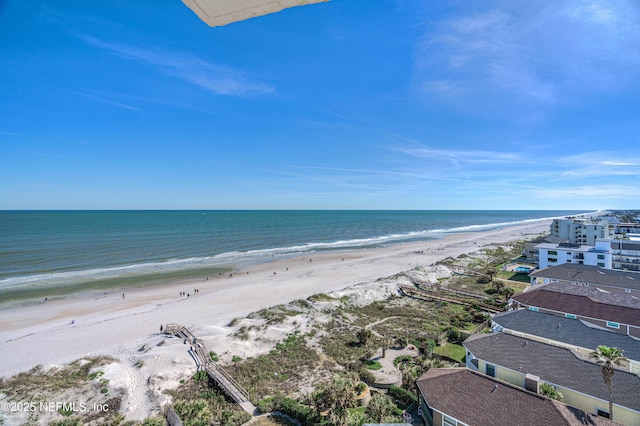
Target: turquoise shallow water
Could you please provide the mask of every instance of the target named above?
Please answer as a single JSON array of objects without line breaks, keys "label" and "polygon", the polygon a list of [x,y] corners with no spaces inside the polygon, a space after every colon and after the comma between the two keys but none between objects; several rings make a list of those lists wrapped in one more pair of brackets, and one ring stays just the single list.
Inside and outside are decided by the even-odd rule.
[{"label": "turquoise shallow water", "polygon": [[0,300],[14,294],[37,294],[58,289],[75,290],[115,285],[139,285],[147,282],[195,276],[249,263],[268,261],[276,257],[331,250],[345,250],[436,238],[448,233],[477,231],[544,218],[556,217],[581,213],[576,211],[0,211]]}]

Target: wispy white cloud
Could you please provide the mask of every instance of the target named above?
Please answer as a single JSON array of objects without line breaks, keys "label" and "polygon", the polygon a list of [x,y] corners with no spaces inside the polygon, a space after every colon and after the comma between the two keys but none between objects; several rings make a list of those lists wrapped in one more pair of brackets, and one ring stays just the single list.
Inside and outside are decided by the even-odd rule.
[{"label": "wispy white cloud", "polygon": [[620,166],[624,167],[625,166],[636,167],[640,167],[640,162],[634,162],[636,163],[630,162],[610,161],[602,161],[601,164],[607,166]]},{"label": "wispy white cloud", "polygon": [[562,168],[561,175],[571,177],[580,178],[604,176],[635,176],[640,178],[640,157],[628,157],[621,161],[620,153],[607,151],[592,151],[569,156],[559,157],[553,161]]},{"label": "wispy white cloud", "polygon": [[483,163],[495,163],[518,162],[525,161],[525,157],[518,153],[506,151],[470,150],[458,150],[436,149],[422,146],[411,148],[399,148],[398,150],[413,157],[429,159],[440,161],[447,161],[459,165],[462,163],[470,163],[474,164]]},{"label": "wispy white cloud", "polygon": [[469,7],[467,2],[460,3],[460,14],[435,25],[424,25],[427,29],[423,38],[416,46],[415,74],[415,87],[424,94],[435,94],[452,97],[463,105],[471,100],[487,105],[499,105],[502,101],[519,102],[519,107],[552,107],[561,102],[573,102],[576,94],[617,91],[634,81],[640,71],[640,4],[631,0],[622,0],[614,3],[603,0],[570,0],[561,2],[531,1],[495,1]]},{"label": "wispy white cloud", "polygon": [[555,188],[540,188],[532,193],[537,198],[544,198],[565,200],[578,198],[595,200],[604,199],[631,199],[640,197],[640,186],[620,185],[588,185],[582,186]]},{"label": "wispy white cloud", "polygon": [[93,95],[87,93],[75,92],[71,92],[80,96],[103,103],[118,107],[119,108],[140,112],[142,111],[142,109],[123,103],[111,100]]},{"label": "wispy white cloud", "polygon": [[5,131],[1,131],[0,129],[0,134],[3,135],[10,136],[27,137],[28,135],[21,133],[17,132]]},{"label": "wispy white cloud", "polygon": [[129,45],[106,42],[91,36],[82,35],[78,36],[91,46],[102,49],[130,60],[136,61],[155,68],[166,74],[202,88],[219,95],[242,96],[249,96],[269,94],[275,91],[275,87],[271,84],[258,81],[247,73],[231,67],[211,63],[191,54],[167,50],[153,49],[146,49]]},{"label": "wispy white cloud", "polygon": [[313,166],[295,166],[297,169],[313,171],[330,172],[336,172],[354,175],[365,176],[394,176],[404,178],[418,179],[442,181],[461,181],[458,179],[425,173],[417,173],[404,171],[400,172],[387,169],[383,170],[362,169],[350,168],[323,167]]}]

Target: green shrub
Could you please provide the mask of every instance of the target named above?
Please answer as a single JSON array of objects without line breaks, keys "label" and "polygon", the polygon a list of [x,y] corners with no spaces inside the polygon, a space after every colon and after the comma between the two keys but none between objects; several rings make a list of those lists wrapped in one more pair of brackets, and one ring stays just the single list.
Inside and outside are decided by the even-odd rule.
[{"label": "green shrub", "polygon": [[389,395],[395,400],[397,404],[401,406],[406,407],[413,403],[418,401],[418,398],[411,392],[403,388],[395,386],[389,386]]},{"label": "green shrub", "polygon": [[232,357],[232,361],[235,363],[242,361],[243,358],[237,355],[235,355]]},{"label": "green shrub", "polygon": [[266,401],[261,405],[259,401],[258,409],[262,412],[263,407],[264,409],[271,408],[271,411],[279,411],[305,424],[322,424],[314,409],[301,403],[298,400],[278,394],[273,397],[262,401]]},{"label": "green shrub", "polygon": [[455,327],[450,327],[447,331],[448,339],[452,342],[459,342],[461,337],[460,334],[459,330]]},{"label": "green shrub", "polygon": [[429,354],[434,350],[437,345],[434,339],[428,339],[424,342],[423,349],[424,353]]},{"label": "green shrub", "polygon": [[210,424],[213,420],[213,415],[206,401],[202,400],[196,400],[192,401],[178,401],[173,406],[175,412],[184,424]]},{"label": "green shrub", "polygon": [[390,398],[377,392],[372,397],[367,409],[367,420],[377,423],[383,422],[400,421],[402,412]]},{"label": "green shrub", "polygon": [[256,407],[262,414],[273,412],[275,407],[275,404],[274,397],[268,397],[260,400],[256,403]]},{"label": "green shrub", "polygon": [[213,362],[218,362],[219,360],[219,356],[214,351],[210,351],[209,354],[210,357]]},{"label": "green shrub", "polygon": [[540,386],[540,394],[544,395],[552,399],[560,401],[563,401],[564,396],[563,395],[556,387],[547,383],[542,383]]},{"label": "green shrub", "polygon": [[58,411],[60,414],[66,417],[67,417],[73,414],[74,412],[72,408],[68,409],[60,408]]},{"label": "green shrub", "polygon": [[198,370],[200,371],[197,371],[193,377],[193,378],[195,382],[208,381],[208,376],[207,372],[203,370]]},{"label": "green shrub", "polygon": [[400,364],[404,362],[408,362],[412,360],[414,356],[410,355],[403,355],[394,359],[394,364],[396,367]]},{"label": "green shrub", "polygon": [[157,416],[155,417],[151,417],[146,419],[142,422],[142,426],[165,426],[166,424],[166,420],[162,417]]},{"label": "green shrub", "polygon": [[244,424],[249,421],[253,417],[248,413],[243,411],[227,410],[222,410],[218,419],[216,423],[231,426],[240,426]]},{"label": "green shrub", "polygon": [[368,369],[373,370],[379,370],[383,367],[382,366],[380,363],[380,362],[373,360],[367,360],[365,363]]}]

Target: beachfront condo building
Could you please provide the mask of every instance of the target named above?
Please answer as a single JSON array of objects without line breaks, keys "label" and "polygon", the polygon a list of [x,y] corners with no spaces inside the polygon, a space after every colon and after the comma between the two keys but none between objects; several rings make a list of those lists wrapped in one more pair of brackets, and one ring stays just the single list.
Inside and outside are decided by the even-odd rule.
[{"label": "beachfront condo building", "polygon": [[554,219],[551,225],[550,230],[551,236],[559,238],[569,243],[590,246],[595,246],[596,239],[611,239],[615,238],[615,225],[607,221],[592,222],[588,219],[566,218],[568,219]]},{"label": "beachfront condo building", "polygon": [[536,246],[538,253],[538,264],[540,269],[563,264],[574,264],[596,266],[607,269],[612,269],[612,263],[611,240],[597,240],[595,246],[584,245],[573,243],[561,243],[557,244],[547,243],[543,243]]},{"label": "beachfront condo building", "polygon": [[538,264],[540,269],[563,264],[574,264],[596,266],[606,269],[640,272],[640,241],[625,240],[619,239],[604,239],[600,240],[596,240],[593,246],[568,243],[561,243],[557,244],[547,243],[538,244],[535,248],[538,250]]}]

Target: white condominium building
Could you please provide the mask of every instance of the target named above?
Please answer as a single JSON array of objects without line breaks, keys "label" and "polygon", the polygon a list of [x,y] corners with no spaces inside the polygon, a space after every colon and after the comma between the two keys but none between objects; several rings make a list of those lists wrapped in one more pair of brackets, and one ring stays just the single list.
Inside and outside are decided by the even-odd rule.
[{"label": "white condominium building", "polygon": [[555,244],[547,243],[540,244],[536,246],[539,253],[539,267],[540,269],[563,264],[575,264],[597,266],[607,269],[612,269],[612,255],[610,246],[611,240],[598,240],[594,246],[566,243]]},{"label": "white condominium building", "polygon": [[604,239],[596,241],[594,246],[566,243],[555,244],[549,243],[538,244],[535,248],[539,251],[538,263],[540,269],[563,264],[574,264],[596,266],[606,269],[620,270],[640,272],[640,242],[637,241]]},{"label": "white condominium building", "polygon": [[615,225],[607,221],[593,222],[588,219],[554,219],[550,228],[551,236],[559,238],[573,244],[591,246],[595,246],[596,240],[601,239],[611,239],[615,237]]}]

